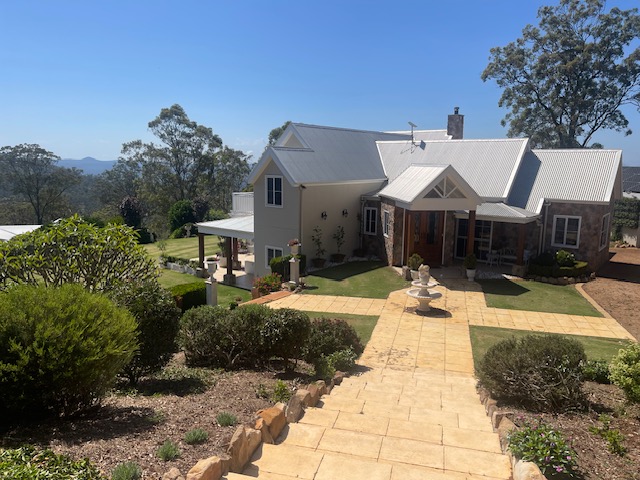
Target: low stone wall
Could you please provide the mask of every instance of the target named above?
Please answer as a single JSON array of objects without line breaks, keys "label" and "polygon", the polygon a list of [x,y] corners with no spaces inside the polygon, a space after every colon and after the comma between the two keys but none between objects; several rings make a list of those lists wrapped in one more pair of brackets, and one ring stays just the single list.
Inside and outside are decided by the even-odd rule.
[{"label": "low stone wall", "polygon": [[328,385],[323,381],[318,381],[302,389],[298,389],[286,405],[282,403],[277,403],[272,407],[256,412],[253,424],[249,426],[245,425],[239,425],[231,439],[226,454],[221,456],[213,456],[199,461],[190,469],[185,478],[177,468],[173,468],[162,476],[162,480],[218,480],[229,472],[241,473],[255,452],[262,442],[273,444],[284,428],[289,423],[295,423],[303,416],[305,408],[315,406],[323,395],[330,393],[333,387],[340,384],[345,375],[338,371]]},{"label": "low stone wall", "polygon": [[497,406],[497,401],[491,398],[488,392],[484,388],[479,388],[480,399],[484,406],[487,414],[491,419],[493,428],[499,435],[500,445],[503,453],[509,457],[512,467],[512,480],[547,480],[536,464],[518,459],[508,450],[508,437],[511,432],[518,428],[508,416],[513,416],[513,412],[503,411],[499,410]]},{"label": "low stone wall", "polygon": [[596,279],[596,275],[594,272],[588,275],[584,275],[577,277],[554,277],[536,276],[530,277],[528,278],[537,282],[558,285],[567,285],[581,283],[586,283]]}]

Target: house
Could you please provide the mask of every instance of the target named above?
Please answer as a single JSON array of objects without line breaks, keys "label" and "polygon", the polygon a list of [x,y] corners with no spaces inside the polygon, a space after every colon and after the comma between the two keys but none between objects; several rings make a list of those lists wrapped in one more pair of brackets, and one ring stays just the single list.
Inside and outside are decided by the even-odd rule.
[{"label": "house", "polygon": [[[513,264],[516,273],[522,273],[529,258],[547,250],[567,249],[595,269],[608,260],[609,233],[614,201],[622,196],[621,174],[622,154],[620,150],[539,150],[531,148],[529,139],[463,139],[464,118],[457,110],[448,116],[447,129],[386,132],[368,131],[291,123],[275,145],[267,147],[248,179],[254,187],[254,214],[255,274],[268,274],[270,258],[289,253],[287,242],[295,237],[302,241],[301,252],[309,258],[324,257],[338,252],[334,236],[340,227],[345,231],[342,252],[377,255],[390,265],[405,265],[410,254],[419,253],[430,266],[449,265],[473,252],[481,262],[501,262]],[[320,248],[312,241],[321,235]]]},{"label": "house", "polygon": [[623,195],[623,202],[619,202],[616,206],[613,217],[618,219],[618,230],[614,236],[617,236],[622,242],[631,246],[637,247],[640,234],[640,216],[638,212],[640,211],[640,167],[622,167],[622,173]]}]

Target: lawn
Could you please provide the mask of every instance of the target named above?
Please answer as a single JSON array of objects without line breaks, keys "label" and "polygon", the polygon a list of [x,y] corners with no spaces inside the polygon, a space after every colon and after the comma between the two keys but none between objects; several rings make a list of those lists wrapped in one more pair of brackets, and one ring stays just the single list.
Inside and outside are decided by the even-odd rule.
[{"label": "lawn", "polygon": [[487,306],[495,308],[555,313],[599,317],[603,316],[571,285],[560,286],[531,281],[489,280],[478,280],[484,293]]},{"label": "lawn", "polygon": [[[193,258],[198,258],[198,236],[179,239],[171,239],[165,240],[166,246],[165,255],[188,259]],[[205,235],[205,256],[213,255],[220,250],[218,246],[219,236]],[[156,259],[162,254],[158,246],[159,242],[143,245],[151,258]]]},{"label": "lawn", "polygon": [[[251,299],[251,295],[249,291],[240,288],[224,285],[218,282],[218,305],[227,306],[232,302],[237,302],[236,298],[240,297],[242,303]],[[184,274],[169,270],[163,269],[159,278],[159,282],[161,286],[167,289],[177,285],[196,282],[204,282],[204,279],[196,277],[192,275]]]},{"label": "lawn", "polygon": [[[470,334],[473,352],[474,362],[477,366],[478,361],[483,358],[487,350],[493,345],[502,340],[512,337],[520,338],[533,332],[528,331],[480,326],[470,326]],[[618,339],[572,335],[564,335],[565,337],[577,340],[584,346],[588,359],[593,360],[605,360],[609,361],[618,353],[619,349],[623,348],[629,345],[629,341]],[[532,333],[543,335],[543,333],[534,332]]]},{"label": "lawn", "polygon": [[381,262],[369,261],[347,263],[313,272],[305,277],[306,288],[304,294],[351,296],[386,299],[390,292],[409,287],[411,282],[403,280],[394,269]]},{"label": "lawn", "polygon": [[315,318],[338,318],[344,320],[354,328],[364,346],[367,344],[378,320],[378,316],[337,313],[307,311],[307,313],[312,320]]}]

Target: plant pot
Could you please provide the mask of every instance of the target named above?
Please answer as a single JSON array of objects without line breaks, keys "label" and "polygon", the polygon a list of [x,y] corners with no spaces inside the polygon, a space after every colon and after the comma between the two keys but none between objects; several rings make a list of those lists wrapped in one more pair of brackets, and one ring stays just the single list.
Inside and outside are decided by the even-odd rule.
[{"label": "plant pot", "polygon": [[330,258],[332,263],[340,263],[344,262],[345,256],[345,254],[335,253],[337,254],[332,254]]},{"label": "plant pot", "polygon": [[311,261],[314,268],[323,268],[325,264],[326,260],[323,258],[313,258]]},{"label": "plant pot", "polygon": [[291,254],[294,255],[298,255],[299,251],[299,245],[292,245],[290,246]]},{"label": "plant pot", "polygon": [[419,271],[417,270],[410,270],[410,272],[412,280],[418,280],[419,278]]},{"label": "plant pot", "polygon": [[260,297],[261,295],[258,289],[259,288],[255,288],[255,287],[251,289],[251,295],[252,299],[255,299]]},{"label": "plant pot", "polygon": [[476,273],[476,269],[466,269],[466,274],[469,281],[474,281]]},{"label": "plant pot", "polygon": [[222,257],[219,258],[218,265],[221,268],[225,268],[227,265],[227,258],[222,256]]}]

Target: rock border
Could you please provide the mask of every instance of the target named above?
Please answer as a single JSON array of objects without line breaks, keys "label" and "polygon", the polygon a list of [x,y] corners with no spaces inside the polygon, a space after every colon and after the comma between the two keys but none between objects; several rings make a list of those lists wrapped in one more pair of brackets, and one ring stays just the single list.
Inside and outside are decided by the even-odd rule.
[{"label": "rock border", "polygon": [[484,405],[486,413],[490,418],[494,431],[498,433],[502,453],[508,456],[512,467],[512,476],[513,480],[547,480],[547,477],[543,475],[538,466],[534,463],[521,460],[514,456],[508,449],[508,437],[510,433],[518,428],[509,417],[514,415],[514,412],[498,410],[497,401],[492,398],[487,390],[478,386],[478,393],[482,404]]},{"label": "rock border", "polygon": [[241,473],[255,452],[262,443],[273,444],[287,424],[298,422],[307,407],[315,407],[323,395],[330,393],[334,386],[341,384],[345,374],[337,371],[329,384],[321,380],[296,390],[287,404],[277,403],[272,407],[257,411],[252,426],[242,425],[238,426],[231,439],[225,455],[211,457],[199,460],[184,477],[178,469],[174,467],[162,476],[162,480],[218,480],[229,472]]}]

